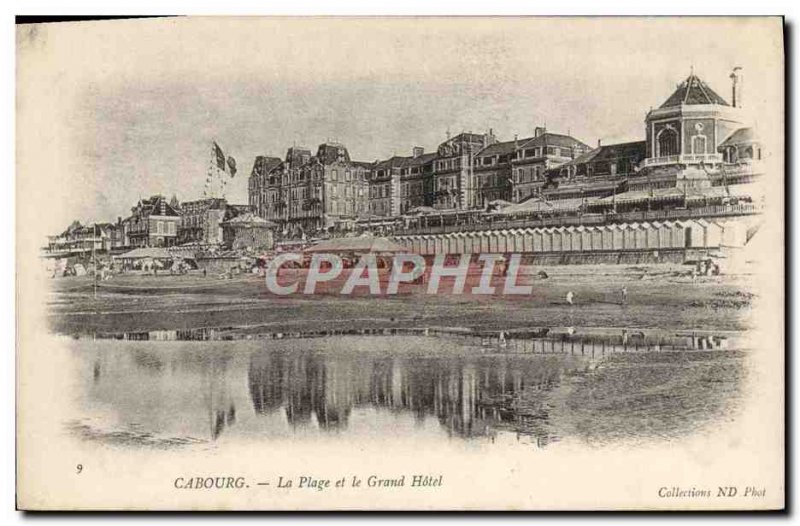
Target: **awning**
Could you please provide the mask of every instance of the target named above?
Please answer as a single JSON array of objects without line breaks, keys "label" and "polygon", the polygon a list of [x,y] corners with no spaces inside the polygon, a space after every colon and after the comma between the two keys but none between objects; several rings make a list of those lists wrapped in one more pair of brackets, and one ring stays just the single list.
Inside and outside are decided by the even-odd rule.
[{"label": "awning", "polygon": [[326,252],[331,253],[355,252],[358,253],[389,253],[408,252],[407,248],[386,238],[378,237],[358,237],[356,238],[336,238],[322,241],[306,249],[305,252],[320,253]]},{"label": "awning", "polygon": [[714,199],[733,198],[751,198],[757,194],[752,184],[742,184],[738,185],[719,186],[712,187],[700,190],[696,190],[687,195],[688,200]]},{"label": "awning", "polygon": [[119,255],[112,256],[112,258],[119,259],[143,259],[147,258],[158,259],[171,259],[174,257],[166,248],[152,247],[141,247]]},{"label": "awning", "polygon": [[578,198],[554,200],[545,200],[538,198],[532,198],[520,203],[515,204],[502,209],[492,212],[492,214],[503,215],[509,215],[539,213],[576,211],[583,206],[589,205],[596,201],[596,198]]},{"label": "awning", "polygon": [[420,206],[412,209],[406,212],[406,215],[418,215],[435,214],[439,212],[435,208],[427,206]]},{"label": "awning", "polygon": [[722,186],[709,187],[701,189],[695,188],[688,188],[684,190],[678,187],[660,188],[652,190],[634,190],[599,199],[593,204],[600,205],[606,205],[654,201],[665,201],[685,199],[690,200],[699,200],[732,197],[751,197],[754,193],[752,184],[743,184],[739,185],[729,185],[727,190]]},{"label": "awning", "polygon": [[681,199],[684,197],[684,190],[673,187],[671,188],[662,188],[651,190],[633,190],[610,196],[605,197],[595,202],[596,205],[611,205],[615,203],[619,204],[624,203],[631,203],[653,201],[663,201]]}]

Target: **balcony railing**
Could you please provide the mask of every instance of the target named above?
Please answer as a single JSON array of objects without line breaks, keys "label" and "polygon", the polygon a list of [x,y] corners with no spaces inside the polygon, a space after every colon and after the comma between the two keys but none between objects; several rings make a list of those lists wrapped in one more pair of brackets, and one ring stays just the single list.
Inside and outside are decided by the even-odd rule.
[{"label": "balcony railing", "polygon": [[552,227],[565,226],[586,226],[625,222],[660,221],[699,218],[737,216],[758,214],[763,212],[762,206],[747,203],[734,205],[713,205],[694,208],[628,212],[613,214],[588,214],[522,219],[515,220],[485,219],[470,223],[451,225],[412,226],[405,228],[399,226],[387,229],[396,235],[443,234],[461,232],[520,228]]},{"label": "balcony railing", "polygon": [[675,164],[700,164],[698,163],[716,164],[721,163],[723,160],[722,154],[682,154],[680,155],[676,155],[648,158],[643,160],[641,166],[655,166]]}]

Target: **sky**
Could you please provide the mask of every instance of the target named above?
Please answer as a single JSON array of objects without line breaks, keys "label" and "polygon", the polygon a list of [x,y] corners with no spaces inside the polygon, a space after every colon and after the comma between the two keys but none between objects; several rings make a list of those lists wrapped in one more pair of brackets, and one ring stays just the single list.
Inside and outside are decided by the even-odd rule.
[{"label": "sky", "polygon": [[292,144],[313,149],[328,139],[346,144],[353,159],[367,161],[408,154],[415,145],[432,152],[448,133],[493,131],[502,141],[531,135],[535,126],[546,125],[549,132],[568,133],[590,145],[643,139],[645,112],[663,102],[692,70],[728,101],[732,67],[743,67],[745,105],[754,119],[774,118],[783,94],[780,20],[749,19],[479,18],[334,19],[252,18],[138,20],[36,25],[17,28],[17,180],[26,179],[18,199],[37,199],[48,203],[41,225],[52,232],[63,230],[70,221],[112,221],[128,215],[138,199],[158,193],[183,200],[201,199],[213,140],[238,161],[239,173],[228,184],[229,202],[247,203],[247,179],[256,155],[282,156]]}]

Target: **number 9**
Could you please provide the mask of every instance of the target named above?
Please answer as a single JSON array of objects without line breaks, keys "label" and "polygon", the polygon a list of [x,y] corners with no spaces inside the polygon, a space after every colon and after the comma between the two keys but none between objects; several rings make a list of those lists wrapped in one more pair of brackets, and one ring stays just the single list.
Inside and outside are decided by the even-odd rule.
[{"label": "number 9", "polygon": [[83,469],[83,465],[81,464],[77,464],[76,468],[77,470],[77,474],[79,474],[81,473]]}]

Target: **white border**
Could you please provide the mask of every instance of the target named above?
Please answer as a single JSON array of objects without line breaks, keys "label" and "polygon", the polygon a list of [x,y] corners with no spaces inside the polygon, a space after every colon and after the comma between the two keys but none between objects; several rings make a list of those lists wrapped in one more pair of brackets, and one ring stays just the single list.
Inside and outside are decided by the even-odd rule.
[{"label": "white border", "polygon": [[[31,517],[15,511],[14,400],[12,395],[14,386],[15,263],[14,156],[14,76],[10,74],[14,67],[14,14],[37,15],[83,15],[87,14],[120,15],[130,14],[261,15],[461,15],[655,15],[765,15],[786,14],[795,42],[800,18],[800,2],[763,0],[756,2],[730,0],[725,2],[673,0],[669,2],[650,3],[606,0],[601,2],[568,0],[538,4],[507,1],[442,0],[434,3],[429,0],[358,0],[332,3],[321,0],[300,0],[256,3],[244,0],[209,1],[199,0],[185,4],[170,0],[118,0],[110,3],[106,0],[74,1],[68,4],[51,0],[15,0],[0,7],[4,15],[0,35],[3,72],[1,85],[2,105],[0,156],[5,176],[0,179],[0,224],[4,230],[2,238],[6,249],[0,259],[2,302],[0,333],[4,343],[4,366],[2,370],[6,396],[2,408],[3,433],[1,446],[3,473],[0,485],[0,506],[3,523],[16,523]],[[423,525],[468,518],[448,515],[380,517],[365,515],[354,520],[401,520]],[[325,516],[297,516],[277,515],[268,517],[249,517],[256,520],[283,521],[290,520],[300,524],[332,519]],[[516,516],[504,520],[531,520],[564,523],[576,522],[588,516],[563,517]],[[175,518],[167,516],[140,516],[125,518],[133,523],[162,524]],[[696,524],[713,517],[674,515],[656,519],[679,521],[683,524]],[[642,517],[606,516],[591,517],[598,522],[612,524],[628,519],[641,520]],[[231,516],[213,515],[193,518],[204,522],[222,524],[231,520]],[[49,515],[35,520],[88,520],[85,516],[63,516]],[[799,185],[795,182],[790,198],[793,203],[800,202]],[[800,314],[795,310],[789,326],[800,327]],[[800,152],[796,133],[793,143],[787,145],[787,151]],[[87,518],[93,522],[110,522],[116,518],[96,516]],[[797,247],[798,226],[793,225],[792,247]],[[793,358],[793,378],[797,379],[799,358]],[[468,520],[491,521],[497,517],[480,516]],[[794,47],[788,49],[787,60],[794,62]],[[751,517],[759,522],[776,519],[768,516]],[[735,517],[718,515],[714,520],[728,521]],[[334,520],[351,521],[355,517],[339,516]],[[796,118],[797,106],[792,103],[792,117]],[[787,495],[787,502],[797,503],[793,495]],[[793,476],[793,488],[797,488],[797,480]],[[787,99],[795,94],[796,84]]]}]

